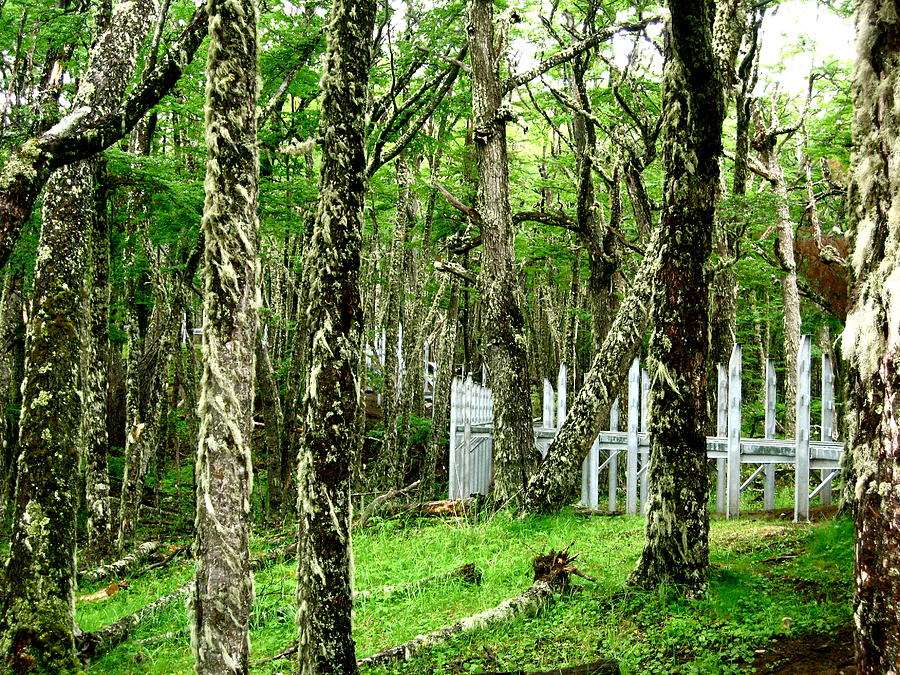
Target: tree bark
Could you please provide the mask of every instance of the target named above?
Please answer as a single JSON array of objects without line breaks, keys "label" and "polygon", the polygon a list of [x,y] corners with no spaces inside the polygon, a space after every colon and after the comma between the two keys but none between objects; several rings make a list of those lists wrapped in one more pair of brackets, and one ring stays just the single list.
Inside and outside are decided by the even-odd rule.
[{"label": "tree bark", "polygon": [[201,225],[205,244],[203,259],[204,296],[203,369],[199,406],[200,428],[197,460],[196,559],[195,583],[190,600],[192,615],[191,640],[197,675],[248,674],[249,618],[254,595],[249,555],[250,507],[253,474],[250,448],[259,303],[257,237],[258,154],[257,145],[257,34],[258,12],[256,0],[210,0],[210,45],[207,63],[206,118],[207,163],[204,214]]},{"label": "tree bark", "polygon": [[470,0],[467,31],[471,50],[474,141],[478,174],[477,201],[483,241],[483,258],[480,282],[484,311],[485,331],[484,338],[494,398],[493,440],[494,472],[493,497],[500,502],[520,498],[536,465],[531,417],[531,405],[524,317],[521,309],[516,277],[513,228],[509,199],[506,125],[512,111],[502,105],[503,88],[499,70],[503,55],[496,50],[492,0]]},{"label": "tree bark", "polygon": [[360,249],[366,173],[364,144],[366,97],[376,5],[375,0],[336,0],[331,7],[328,22],[320,136],[323,140],[320,185],[316,217],[306,256],[309,283],[305,314],[311,340],[306,344],[310,365],[305,396],[305,416],[298,461],[299,525],[298,575],[299,672],[303,675],[334,673],[351,675],[357,671],[352,630],[350,523],[350,471],[352,450],[356,442],[356,418],[359,405],[358,365],[362,321],[359,286]]},{"label": "tree bark", "polygon": [[666,60],[663,79],[663,109],[668,111],[663,126],[664,204],[660,227],[660,266],[653,285],[649,370],[651,374],[649,429],[650,440],[649,491],[645,545],[637,567],[629,579],[630,584],[651,587],[667,582],[685,585],[686,594],[703,592],[708,570],[708,481],[705,437],[706,363],[708,351],[708,286],[705,268],[711,251],[715,201],[718,188],[722,125],[725,114],[724,76],[712,45],[717,5],[711,0],[670,0],[671,19],[666,40]]},{"label": "tree bark", "polygon": [[849,445],[856,474],[854,516],[856,527],[856,587],[854,613],[857,671],[861,675],[892,673],[900,671],[900,524],[900,439],[896,407],[900,391],[898,352],[900,346],[900,221],[896,215],[900,206],[898,156],[900,125],[895,112],[900,100],[900,23],[895,4],[876,0],[862,0],[857,11],[857,60],[854,71],[854,156],[850,194],[852,239],[853,301],[843,336],[843,356],[847,359],[852,387],[851,437]]},{"label": "tree bark", "polygon": [[[95,188],[96,204],[90,230],[87,262],[88,274],[85,284],[85,324],[82,331],[83,354],[81,368],[83,387],[83,410],[80,433],[85,479],[85,503],[87,510],[87,547],[91,555],[100,560],[108,558],[114,551],[111,505],[109,500],[110,482],[107,461],[108,444],[107,413],[109,362],[109,245],[105,201],[100,197],[101,191]],[[102,172],[102,164],[96,161],[95,166],[98,172]],[[102,175],[97,175],[97,188],[102,181]]]},{"label": "tree bark", "polygon": [[[57,171],[50,179],[44,199],[31,314],[28,330],[15,509],[7,572],[7,591],[0,605],[0,651],[5,668],[18,673],[65,673],[81,669],[75,654],[74,629],[75,539],[81,410],[79,379],[81,362],[80,327],[83,306],[81,294],[89,229],[96,215],[96,161],[86,160]],[[73,106],[84,124],[99,123],[121,97],[132,74],[139,45],[149,22],[149,2],[139,1],[122,5],[105,31],[97,35]],[[7,164],[0,189],[8,188],[12,161]],[[8,222],[0,217],[2,234],[9,235]],[[0,198],[0,213],[11,213],[5,206]]]}]

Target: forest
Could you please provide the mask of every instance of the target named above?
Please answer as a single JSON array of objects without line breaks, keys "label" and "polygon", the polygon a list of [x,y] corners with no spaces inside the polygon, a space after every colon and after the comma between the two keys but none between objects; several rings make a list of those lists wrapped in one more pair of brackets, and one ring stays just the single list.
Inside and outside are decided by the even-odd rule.
[{"label": "forest", "polygon": [[0,674],[401,674],[585,675],[680,673],[895,674],[900,672],[900,375],[900,3],[883,0],[520,0],[0,0],[0,554]]}]

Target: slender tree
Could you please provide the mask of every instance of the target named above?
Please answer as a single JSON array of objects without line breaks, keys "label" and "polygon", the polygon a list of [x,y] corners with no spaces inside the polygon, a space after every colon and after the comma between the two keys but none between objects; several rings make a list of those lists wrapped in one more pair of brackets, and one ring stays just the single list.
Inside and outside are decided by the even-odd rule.
[{"label": "slender tree", "polygon": [[856,588],[854,608],[857,672],[864,675],[900,672],[900,554],[900,439],[896,409],[900,387],[897,352],[900,347],[900,234],[900,195],[896,187],[900,177],[900,122],[895,114],[900,101],[900,23],[896,3],[879,0],[862,0],[857,11],[857,58],[853,80],[855,150],[850,194],[852,239],[853,304],[843,336],[843,355],[847,359],[852,390],[852,433],[849,445],[856,475],[854,511],[856,526]]},{"label": "slender tree", "polygon": [[352,627],[350,524],[350,472],[359,403],[358,363],[362,321],[358,280],[366,169],[364,135],[367,92],[376,1],[337,0],[331,6],[328,24],[321,121],[322,159],[317,213],[305,260],[307,279],[306,321],[311,342],[307,344],[309,372],[305,394],[305,416],[298,460],[298,505],[299,527],[298,574],[299,672],[304,675],[331,673],[351,674],[357,672]]},{"label": "slender tree", "polygon": [[203,264],[204,292],[203,369],[199,407],[200,426],[197,462],[196,554],[197,566],[192,598],[192,644],[197,674],[249,673],[249,616],[254,596],[249,557],[250,501],[253,474],[250,448],[259,299],[257,237],[258,152],[257,147],[257,34],[258,12],[256,0],[210,0],[210,43],[207,63],[206,118],[206,194],[202,224],[204,243]]}]

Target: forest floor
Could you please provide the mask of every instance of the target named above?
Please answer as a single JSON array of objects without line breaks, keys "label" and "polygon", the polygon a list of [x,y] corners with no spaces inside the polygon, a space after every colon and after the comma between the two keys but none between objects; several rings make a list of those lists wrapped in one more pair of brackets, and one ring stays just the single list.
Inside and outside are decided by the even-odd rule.
[{"label": "forest floor", "polygon": [[[680,599],[674,588],[650,593],[623,586],[644,544],[642,518],[585,516],[567,511],[556,516],[516,519],[503,512],[474,518],[371,520],[365,530],[354,535],[355,588],[368,589],[418,580],[474,562],[484,575],[477,586],[453,579],[394,595],[358,603],[354,614],[357,656],[364,657],[490,608],[528,588],[533,557],[574,543],[578,568],[598,581],[583,581],[575,592],[558,597],[536,616],[462,634],[442,646],[427,649],[410,662],[390,667],[362,669],[370,674],[454,674],[501,671],[539,671],[613,658],[625,674],[688,673],[771,673],[849,675],[852,669],[851,611],[853,539],[852,522],[827,518],[809,525],[796,525],[778,515],[729,521],[714,518],[710,527],[712,575],[706,598],[690,602]],[[127,641],[91,663],[87,673],[110,675],[191,673],[191,657],[185,607],[181,599],[143,620]],[[253,661],[283,652],[295,640],[294,611],[295,562],[290,560],[264,568],[255,574],[256,599],[251,620]],[[163,569],[149,572],[105,601],[78,603],[78,623],[84,631],[96,630],[178,587],[191,577],[191,563],[180,556]],[[293,531],[261,533],[253,542],[257,552],[286,546]],[[251,668],[258,675],[293,672],[295,664],[281,658]],[[103,583],[78,589],[82,595],[102,587]]]}]

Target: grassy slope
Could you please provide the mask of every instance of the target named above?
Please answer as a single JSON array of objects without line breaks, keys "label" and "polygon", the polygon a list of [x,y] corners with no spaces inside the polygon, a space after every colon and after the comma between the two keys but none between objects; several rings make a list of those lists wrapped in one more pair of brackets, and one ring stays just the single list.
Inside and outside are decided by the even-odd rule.
[{"label": "grassy slope", "polygon": [[[487,631],[471,633],[393,669],[368,670],[373,673],[456,673],[515,668],[536,669],[611,657],[618,659],[625,673],[736,673],[768,642],[790,634],[825,633],[849,621],[849,595],[852,584],[852,524],[838,520],[809,526],[746,520],[712,522],[714,574],[707,600],[688,604],[669,593],[621,592],[622,584],[638,556],[643,539],[642,520],[635,518],[586,518],[570,514],[514,521],[504,513],[479,522],[377,522],[355,538],[356,588],[365,589],[406,582],[475,562],[485,575],[478,588],[452,582],[404,596],[362,603],[356,611],[357,654],[364,656],[488,608],[526,588],[530,582],[530,559],[537,553],[576,542],[572,550],[581,553],[580,568],[599,582],[585,582],[583,591],[560,599],[541,615]],[[177,603],[143,623],[130,640],[90,666],[89,672],[113,675],[136,673],[174,674],[192,672],[185,608]],[[251,624],[254,659],[280,652],[294,638],[293,564],[272,566],[256,575],[257,598]],[[87,631],[107,623],[176,587],[191,575],[190,567],[184,561],[154,576],[151,572],[105,603],[79,604],[79,624]],[[254,673],[266,674],[290,671],[291,665],[282,660],[252,669]],[[497,656],[494,662],[484,647]]]}]

